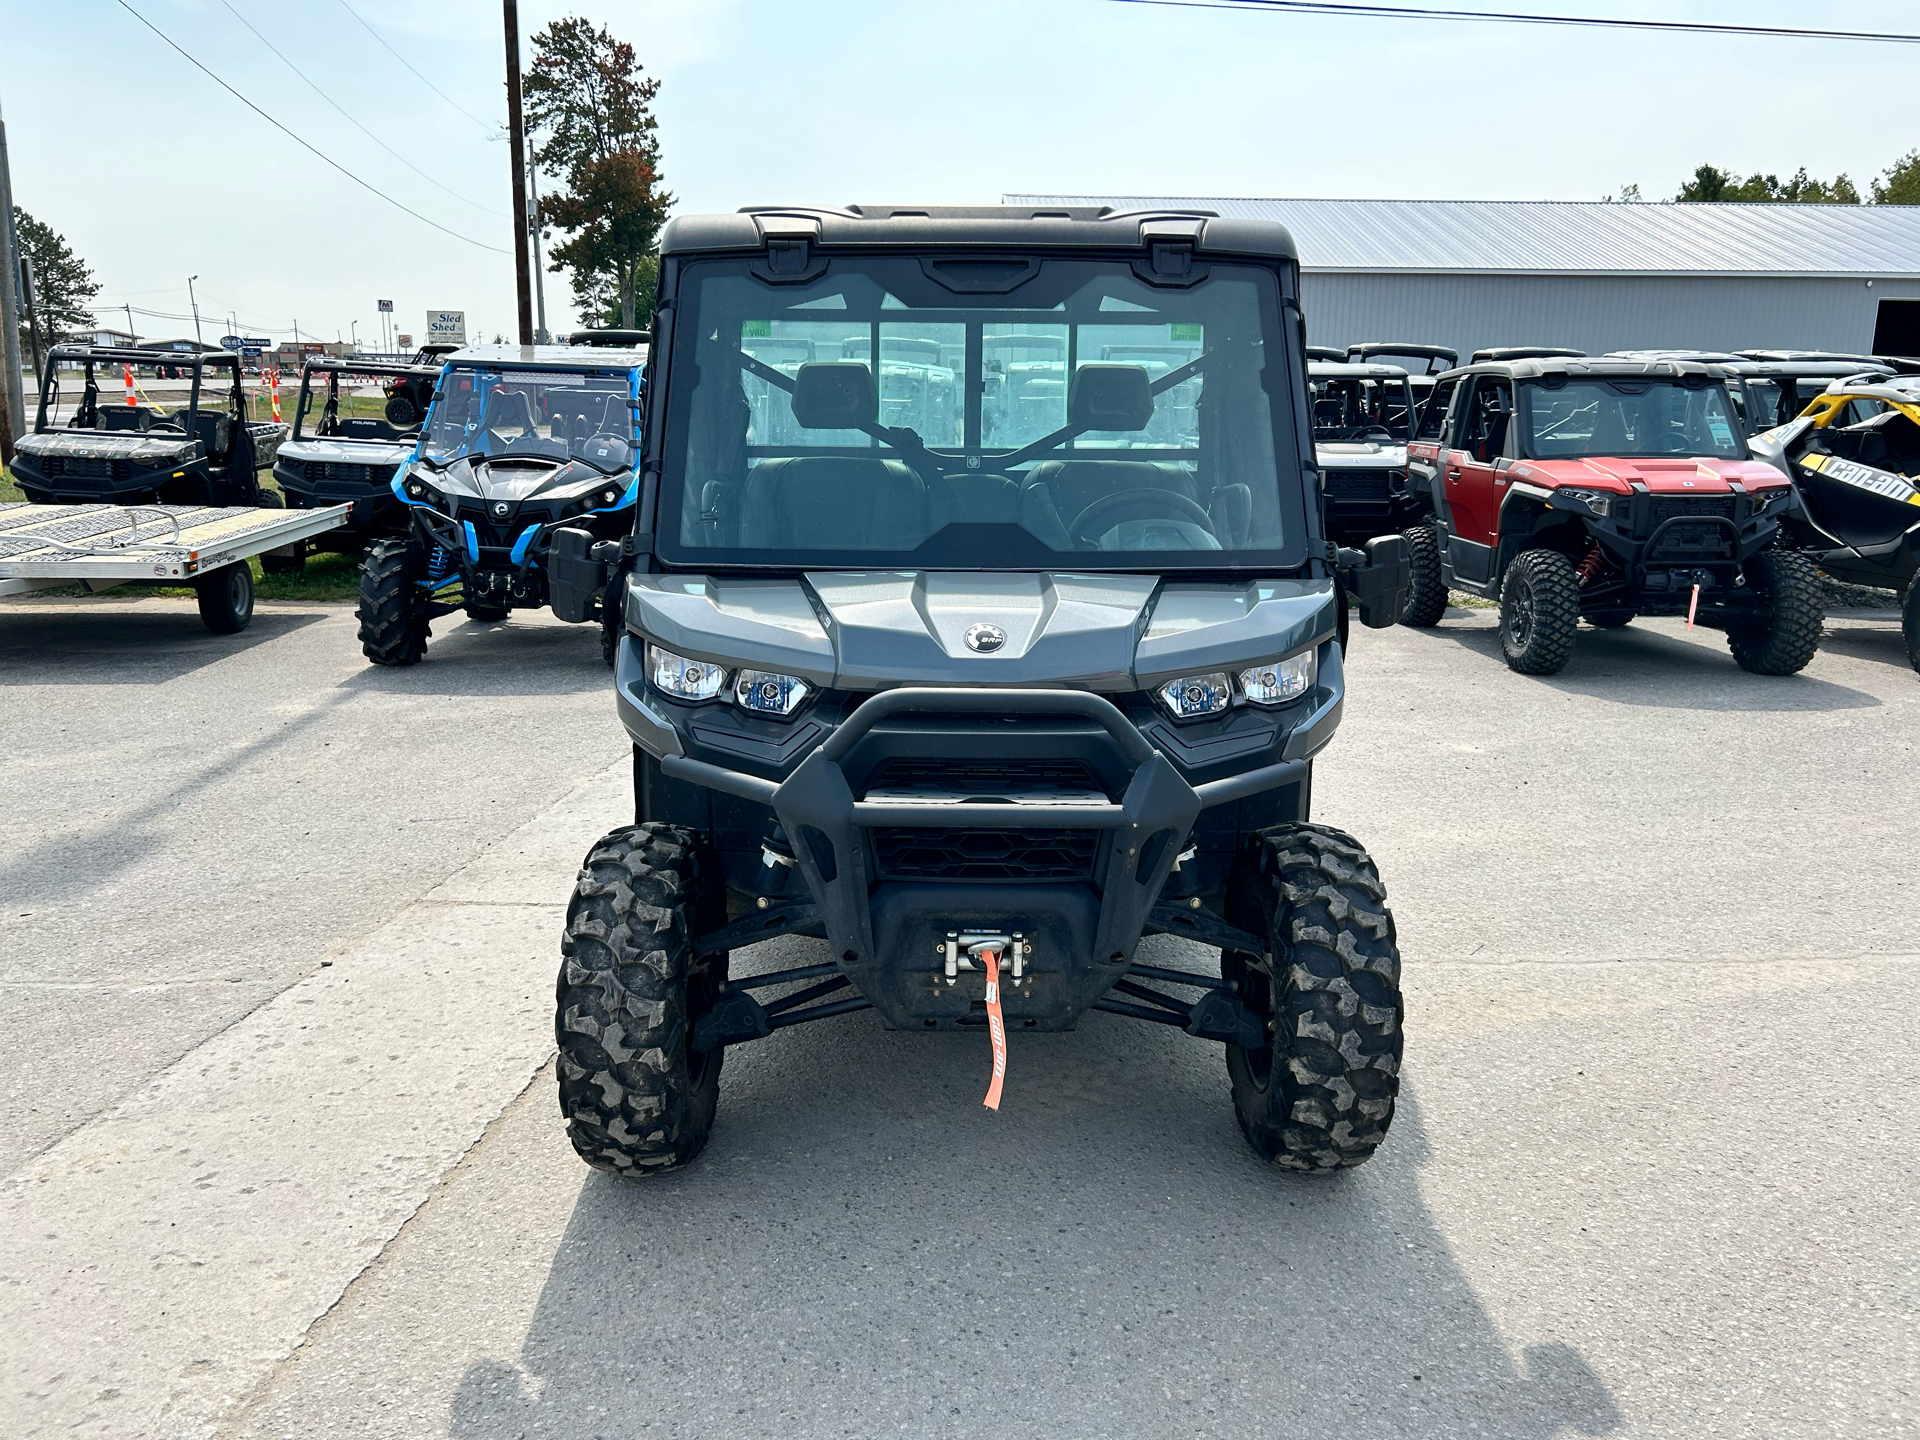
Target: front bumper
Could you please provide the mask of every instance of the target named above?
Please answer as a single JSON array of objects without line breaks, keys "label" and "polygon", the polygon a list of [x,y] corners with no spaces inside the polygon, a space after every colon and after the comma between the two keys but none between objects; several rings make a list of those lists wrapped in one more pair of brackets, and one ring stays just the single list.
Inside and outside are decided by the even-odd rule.
[{"label": "front bumper", "polygon": [[[945,940],[952,934],[981,930],[1021,935],[1027,950],[1022,976],[1005,984],[1002,999],[1010,1027],[1066,1030],[1126,972],[1151,915],[1206,811],[1308,783],[1311,756],[1332,737],[1344,700],[1339,645],[1321,645],[1319,683],[1266,748],[1232,759],[1208,754],[1170,724],[1137,725],[1114,702],[1090,692],[1057,689],[901,688],[865,698],[831,729],[794,730],[797,759],[779,780],[687,754],[681,731],[645,691],[633,637],[622,641],[617,683],[622,720],[668,780],[752,802],[778,821],[811,905],[810,924],[827,939],[837,966],[890,1026],[942,1029],[981,1023],[978,979],[945,974]],[[1088,758],[1105,781],[1099,790],[995,793],[880,783],[888,763],[905,759],[974,762],[995,751]]]}]

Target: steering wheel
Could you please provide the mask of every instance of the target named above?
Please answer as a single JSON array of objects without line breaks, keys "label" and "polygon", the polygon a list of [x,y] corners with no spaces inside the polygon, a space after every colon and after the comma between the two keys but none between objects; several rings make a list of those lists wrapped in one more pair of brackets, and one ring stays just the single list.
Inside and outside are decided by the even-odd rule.
[{"label": "steering wheel", "polygon": [[1080,512],[1068,527],[1069,538],[1076,547],[1096,549],[1098,537],[1125,520],[1159,518],[1184,520],[1198,525],[1213,535],[1212,517],[1194,501],[1174,491],[1152,488],[1136,488],[1108,495],[1095,501]]}]

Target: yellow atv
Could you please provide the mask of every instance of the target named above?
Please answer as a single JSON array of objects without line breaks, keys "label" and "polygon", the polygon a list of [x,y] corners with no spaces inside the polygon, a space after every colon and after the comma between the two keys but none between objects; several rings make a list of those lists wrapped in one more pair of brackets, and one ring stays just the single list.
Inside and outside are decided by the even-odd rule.
[{"label": "yellow atv", "polygon": [[1902,376],[1889,379],[1862,376],[1831,383],[1796,419],[1752,438],[1751,451],[1786,472],[1797,495],[1794,510],[1782,523],[1780,543],[1800,549],[1837,581],[1903,591],[1903,630],[1910,661],[1920,671],[1920,469],[1920,377]]}]

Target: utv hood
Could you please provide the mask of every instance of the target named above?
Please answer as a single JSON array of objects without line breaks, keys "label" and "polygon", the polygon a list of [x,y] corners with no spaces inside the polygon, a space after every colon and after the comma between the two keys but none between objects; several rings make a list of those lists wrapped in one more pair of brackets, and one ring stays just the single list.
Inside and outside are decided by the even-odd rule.
[{"label": "utv hood", "polygon": [[1728,494],[1734,482],[1748,490],[1782,485],[1785,479],[1776,467],[1759,460],[1735,461],[1681,457],[1593,458],[1516,461],[1507,472],[1511,479],[1550,489],[1564,485],[1628,494],[1635,483],[1656,494]]},{"label": "utv hood", "polygon": [[132,432],[104,432],[90,429],[23,435],[17,443],[15,449],[31,458],[58,456],[66,458],[124,460],[143,468],[156,468],[187,463],[198,458],[202,450],[199,439],[162,431]]},{"label": "utv hood", "polygon": [[1100,691],[1131,691],[1182,675],[1267,662],[1333,633],[1336,624],[1331,580],[1272,580],[1220,583],[1164,581],[1153,576],[959,572],[819,572],[791,581],[636,574],[629,585],[625,611],[629,626],[690,657],[780,671],[835,690],[869,691],[901,685],[1061,685]]}]

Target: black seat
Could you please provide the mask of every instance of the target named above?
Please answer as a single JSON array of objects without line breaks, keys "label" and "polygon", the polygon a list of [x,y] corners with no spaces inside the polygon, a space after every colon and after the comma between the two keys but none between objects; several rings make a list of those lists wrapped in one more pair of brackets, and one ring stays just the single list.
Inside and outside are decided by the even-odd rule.
[{"label": "black seat", "polygon": [[109,406],[98,409],[98,428],[107,431],[146,431],[150,429],[156,417],[151,406]]},{"label": "black seat", "polygon": [[367,417],[351,417],[338,421],[336,433],[343,438],[380,441],[398,440],[401,432],[384,420]]},{"label": "black seat", "polygon": [[[208,457],[225,456],[230,448],[232,440],[232,418],[226,413],[201,411],[193,417],[193,434],[202,444]],[[184,413],[176,418],[184,421]]]},{"label": "black seat", "polygon": [[[839,549],[912,550],[927,539],[932,529],[926,485],[905,465],[894,460],[826,457],[790,457],[766,460],[753,467],[747,478],[742,505],[741,544],[756,549],[835,550]],[[857,546],[848,543],[856,535],[866,542]]]}]

